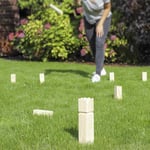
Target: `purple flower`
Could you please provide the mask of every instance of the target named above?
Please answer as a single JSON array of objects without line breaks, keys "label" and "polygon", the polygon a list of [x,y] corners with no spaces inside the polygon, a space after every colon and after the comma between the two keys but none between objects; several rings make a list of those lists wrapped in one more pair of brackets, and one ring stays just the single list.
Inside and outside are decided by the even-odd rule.
[{"label": "purple flower", "polygon": [[83,36],[84,35],[80,33],[78,36],[79,39],[80,37],[80,40]]},{"label": "purple flower", "polygon": [[106,42],[104,45],[104,50],[106,50],[107,46],[108,46]]},{"label": "purple flower", "polygon": [[21,19],[20,24],[22,25],[26,25],[28,22],[28,20],[26,19]]},{"label": "purple flower", "polygon": [[15,37],[14,33],[12,31],[10,34],[9,32],[8,39],[11,41],[13,41]]},{"label": "purple flower", "polygon": [[24,38],[25,35],[23,31],[19,30],[21,31],[16,32],[16,37],[19,38]]},{"label": "purple flower", "polygon": [[111,35],[110,39],[113,41],[116,40],[117,36],[115,35]]},{"label": "purple flower", "polygon": [[82,48],[80,52],[81,56],[85,56],[87,52],[86,53],[86,49],[83,48],[83,50]]},{"label": "purple flower", "polygon": [[23,32],[21,33],[19,33],[18,38],[24,38],[24,36],[25,36]]},{"label": "purple flower", "polygon": [[76,8],[77,15],[78,14],[82,14],[83,12],[83,8],[81,7],[80,7]]},{"label": "purple flower", "polygon": [[46,23],[44,26],[45,29],[50,29],[51,27],[50,23]]},{"label": "purple flower", "polygon": [[80,23],[78,30],[81,32],[83,32],[84,28],[84,20],[82,19],[81,18]]}]

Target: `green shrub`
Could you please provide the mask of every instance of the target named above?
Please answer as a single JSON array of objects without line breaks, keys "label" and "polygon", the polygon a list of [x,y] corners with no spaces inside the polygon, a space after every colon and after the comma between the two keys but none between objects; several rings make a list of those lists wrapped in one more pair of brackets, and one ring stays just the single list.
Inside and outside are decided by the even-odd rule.
[{"label": "green shrub", "polygon": [[126,62],[128,58],[126,58],[126,54],[127,50],[128,41],[124,35],[126,28],[126,26],[122,23],[119,22],[119,19],[122,17],[116,12],[118,11],[114,11],[113,13],[111,25],[110,30],[108,34],[108,36],[106,40],[105,49],[105,59],[106,57],[105,61],[108,63],[114,63],[119,62],[119,63],[121,62],[126,63]]},{"label": "green shrub", "polygon": [[[125,32],[126,26],[123,24],[117,24],[117,23],[121,16],[116,12],[114,14],[113,12],[111,27],[107,37],[104,49],[105,49],[105,62],[109,63],[120,62],[122,61],[123,56],[124,56],[126,51],[125,51],[127,44],[127,40],[123,34],[121,33]],[[84,28],[83,19],[81,19],[79,24],[76,30],[80,31],[79,32],[79,35],[82,41],[83,46],[84,45],[81,51],[81,55],[83,53],[88,54],[90,53],[88,43],[86,37],[85,39],[85,35]],[[82,16],[82,8],[80,5],[77,9],[76,7],[76,12],[78,16],[78,18]],[[118,29],[119,27],[119,31]]]},{"label": "green shrub", "polygon": [[[35,9],[31,16],[28,16],[28,21],[27,19],[23,19],[21,20],[21,24],[14,35],[14,40],[13,38],[12,42],[14,46],[25,58],[32,59],[37,59],[41,60],[46,61],[49,59],[66,59],[68,56],[68,54],[73,53],[79,49],[81,43],[78,37],[75,35],[73,26],[71,25],[70,18],[69,14],[65,14],[61,15],[56,12],[45,4],[43,2],[43,8],[42,5],[36,13]],[[61,10],[66,9],[67,5],[63,5],[63,9]],[[55,6],[59,7],[56,3]]]},{"label": "green shrub", "polygon": [[[122,14],[122,15],[118,21],[119,21],[117,24],[121,22],[127,27],[125,30],[126,31],[122,33],[128,41],[128,42],[125,55],[122,59],[128,58],[129,59],[125,61],[128,63],[136,64],[139,63],[150,63],[150,53],[149,49],[150,45],[150,21],[150,1],[148,0],[129,0],[131,1],[123,0],[116,0],[118,1],[113,1],[113,9],[116,10],[117,10],[117,14]],[[119,29],[120,28],[116,29],[119,30]]]},{"label": "green shrub", "polygon": [[[30,10],[31,15],[27,16],[27,20],[22,18],[20,28],[17,28],[16,33],[10,33],[11,40],[13,36],[12,43],[15,49],[17,49],[25,58],[30,59],[36,59],[45,61],[53,59],[60,59],[65,60],[63,59],[74,60],[82,60],[86,59],[87,61],[91,60],[92,55],[85,35],[84,28],[84,23],[82,18],[82,14],[83,10],[82,7],[76,7],[72,0],[63,0],[65,1],[59,0],[54,1],[52,0],[36,0],[38,1],[32,0],[27,1],[25,0],[19,0],[18,3],[21,9],[27,8],[26,9]],[[129,46],[129,40],[127,40],[126,32],[128,29],[125,23],[120,21],[123,17],[122,13],[118,9],[114,9],[114,6],[116,6],[116,2],[113,2],[113,7],[112,9],[113,13],[111,27],[105,45],[105,62],[110,63],[122,62],[123,63],[130,63],[132,59],[130,50],[128,50]],[[51,3],[55,5],[62,10],[64,14],[60,15],[48,6]]]}]

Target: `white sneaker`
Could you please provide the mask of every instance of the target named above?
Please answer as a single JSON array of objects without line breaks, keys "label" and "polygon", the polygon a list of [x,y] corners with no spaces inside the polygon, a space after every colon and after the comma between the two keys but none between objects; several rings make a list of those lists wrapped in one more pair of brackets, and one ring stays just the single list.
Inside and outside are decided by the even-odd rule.
[{"label": "white sneaker", "polygon": [[91,79],[93,83],[95,82],[99,82],[100,80],[100,75],[96,74],[95,73],[92,77],[92,79]]},{"label": "white sneaker", "polygon": [[[105,69],[103,68],[101,71],[101,76],[105,76],[107,74]],[[93,72],[92,75],[95,75],[96,73],[97,72]]]}]

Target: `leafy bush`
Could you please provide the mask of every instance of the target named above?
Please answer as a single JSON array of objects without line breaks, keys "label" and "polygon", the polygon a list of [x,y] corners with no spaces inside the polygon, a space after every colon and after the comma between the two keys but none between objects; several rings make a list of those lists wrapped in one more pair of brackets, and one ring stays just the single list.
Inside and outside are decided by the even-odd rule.
[{"label": "leafy bush", "polygon": [[118,0],[114,2],[113,3],[113,8],[118,11],[117,12],[118,14],[122,14],[121,18],[119,20],[120,24],[121,22],[128,28],[126,28],[124,33],[123,31],[123,34],[128,41],[127,49],[126,54],[126,58],[128,58],[127,62],[130,63],[150,63],[150,39],[150,1],[148,0],[133,0],[129,1],[123,0]]},{"label": "leafy bush", "polygon": [[124,24],[119,23],[118,25],[116,20],[114,20],[118,17],[114,17],[115,13],[114,12],[112,19],[112,21],[109,33],[108,32],[108,36],[106,40],[105,47],[105,61],[108,63],[114,63],[119,62],[119,63],[125,60],[123,58],[125,55],[126,51],[126,47],[128,42],[126,38],[123,34],[126,28],[124,25]]},{"label": "leafy bush", "polygon": [[[115,62],[119,62],[121,60],[122,56],[125,53],[122,53],[126,47],[127,43],[127,40],[123,34],[122,36],[122,34],[126,27],[122,24],[118,24],[118,26],[117,28],[116,24],[121,16],[120,17],[117,13],[113,13],[112,22],[111,27],[109,32],[108,37],[105,44],[105,62],[110,63]],[[81,51],[81,55],[83,56],[87,54],[90,54],[90,52],[86,37],[85,38],[84,25],[83,19],[80,19],[80,22],[78,27],[79,35],[79,36],[82,41],[82,45],[85,41],[85,43]],[[81,6],[76,8],[76,14],[82,18],[82,13],[83,11]],[[118,28],[119,26],[120,28],[120,30],[118,30]]]},{"label": "leafy bush", "polygon": [[[23,0],[19,0],[19,7],[22,9],[26,8],[31,11],[31,15],[26,19],[22,19],[20,22],[21,24],[19,28],[17,28],[16,33],[10,33],[9,38],[12,41],[14,48],[18,50],[25,58],[30,59],[37,59],[41,60],[46,61],[50,59],[79,59],[83,60],[86,59],[87,61],[91,60],[91,52],[85,35],[84,26],[84,22],[82,16],[83,11],[82,7],[76,7],[73,1],[68,0],[60,1],[55,2],[51,0],[45,0],[43,1],[39,0],[35,2],[34,0],[27,1]],[[119,59],[115,56],[121,57],[117,54],[122,54],[121,52],[126,43],[126,39],[118,32],[116,27],[113,25],[112,24],[110,33],[105,45],[106,50],[105,52],[106,62],[115,62]],[[64,13],[64,15],[59,15],[53,10],[49,8],[49,3],[52,3],[59,7]],[[113,24],[117,21],[113,18]],[[124,27],[121,28],[124,30]]]},{"label": "leafy bush", "polygon": [[[55,0],[57,1],[49,0],[28,0],[30,1],[22,0],[18,0],[19,6],[22,9],[26,8],[31,15],[29,16],[27,20],[24,20],[25,23],[21,23],[21,26],[17,29],[16,33],[11,33],[9,36],[15,47],[25,57],[31,59],[35,58],[40,60],[57,59],[85,59],[90,60],[91,54],[84,30],[84,26],[82,18],[82,7],[76,7],[72,0]],[[133,0],[129,1],[121,0],[112,1],[112,12],[113,12],[111,28],[106,41],[105,48],[105,61],[109,63],[114,62],[125,63],[129,63],[150,62],[150,54],[149,49],[150,45],[149,40],[150,42],[150,26],[149,22],[150,14],[150,4],[149,0],[139,1],[141,0]],[[50,8],[49,7],[50,2],[62,9],[65,15],[60,15]]]},{"label": "leafy bush", "polygon": [[[27,19],[23,19],[22,18],[20,27],[17,29],[16,33],[12,33],[9,35],[9,39],[13,42],[14,47],[25,57],[29,59],[37,59],[41,60],[46,61],[53,58],[58,59],[66,59],[68,55],[68,54],[73,53],[80,48],[80,43],[81,43],[78,38],[75,34],[73,28],[70,21],[70,17],[68,14],[60,15],[56,13],[53,9],[48,8],[46,4],[43,3],[43,9],[41,5],[38,11],[37,12],[33,9],[35,13],[34,13],[28,17],[28,21]],[[64,10],[66,5],[63,5]]]}]

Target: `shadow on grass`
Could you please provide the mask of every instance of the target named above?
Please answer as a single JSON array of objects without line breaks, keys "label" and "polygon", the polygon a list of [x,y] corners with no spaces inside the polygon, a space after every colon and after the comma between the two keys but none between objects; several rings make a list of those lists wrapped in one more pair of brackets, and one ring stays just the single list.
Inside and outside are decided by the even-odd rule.
[{"label": "shadow on grass", "polygon": [[48,69],[46,70],[45,71],[45,75],[47,75],[53,72],[64,73],[71,73],[83,76],[83,77],[87,77],[88,78],[89,77],[89,73],[84,71],[78,70],[72,70],[70,69],[66,70],[68,69],[65,70],[61,69],[63,70],[58,69],[60,70],[56,69]]},{"label": "shadow on grass", "polygon": [[64,130],[70,134],[76,139],[78,139],[78,130],[77,129],[72,127],[73,128],[65,128]]}]

